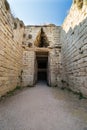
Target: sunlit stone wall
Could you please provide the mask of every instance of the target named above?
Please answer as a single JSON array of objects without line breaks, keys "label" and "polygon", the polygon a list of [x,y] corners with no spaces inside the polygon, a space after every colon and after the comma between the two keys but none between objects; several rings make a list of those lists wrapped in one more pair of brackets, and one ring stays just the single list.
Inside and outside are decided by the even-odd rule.
[{"label": "sunlit stone wall", "polygon": [[[87,1],[85,0],[80,1],[78,0],[79,1],[74,1],[74,2],[67,17],[64,22],[62,26],[61,36],[62,52],[62,67],[63,65],[62,74],[62,83],[64,87],[67,87],[77,92],[82,93],[86,96],[87,96],[87,4],[86,6]],[[83,2],[82,3],[78,3],[81,2]],[[83,5],[81,6],[80,4],[81,4]]]},{"label": "sunlit stone wall", "polygon": [[23,22],[17,19],[14,19],[14,18],[11,13],[10,8],[10,7],[7,1],[4,0],[0,0],[0,96],[5,94],[7,92],[14,89],[16,86],[21,84],[21,80],[22,64],[22,46],[21,48],[23,35],[24,27]]}]

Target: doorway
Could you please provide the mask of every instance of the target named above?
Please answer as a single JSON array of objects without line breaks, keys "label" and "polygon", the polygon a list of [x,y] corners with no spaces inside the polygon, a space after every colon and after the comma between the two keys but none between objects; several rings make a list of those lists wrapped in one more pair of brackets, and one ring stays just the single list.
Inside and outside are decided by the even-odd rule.
[{"label": "doorway", "polygon": [[48,53],[46,52],[37,52],[36,55],[37,69],[37,73],[36,71],[37,75],[37,82],[46,82],[48,85]]}]

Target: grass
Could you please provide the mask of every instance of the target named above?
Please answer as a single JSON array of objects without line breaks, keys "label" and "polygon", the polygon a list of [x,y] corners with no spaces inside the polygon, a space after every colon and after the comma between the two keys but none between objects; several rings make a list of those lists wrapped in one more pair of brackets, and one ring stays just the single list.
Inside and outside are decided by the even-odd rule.
[{"label": "grass", "polygon": [[14,90],[7,92],[7,96],[11,96],[14,95],[17,90],[21,90],[22,88],[19,86],[17,86]]},{"label": "grass", "polygon": [[16,93],[21,91],[22,90],[23,90],[28,87],[33,87],[35,86],[31,86],[29,85],[25,87],[17,86],[16,87],[14,90],[8,92],[4,95],[0,97],[0,101],[1,101],[7,98],[8,97],[14,96]]},{"label": "grass", "polygon": [[21,86],[17,86],[14,90],[7,92],[5,96],[4,94],[0,99],[0,101],[1,101],[7,97],[9,97],[15,95],[16,92],[23,89],[22,88]]},{"label": "grass", "polygon": [[80,101],[82,99],[87,99],[81,92],[76,92],[70,89],[71,88],[66,88],[62,87],[61,90],[67,90],[69,92],[73,93],[73,94],[78,96]]}]

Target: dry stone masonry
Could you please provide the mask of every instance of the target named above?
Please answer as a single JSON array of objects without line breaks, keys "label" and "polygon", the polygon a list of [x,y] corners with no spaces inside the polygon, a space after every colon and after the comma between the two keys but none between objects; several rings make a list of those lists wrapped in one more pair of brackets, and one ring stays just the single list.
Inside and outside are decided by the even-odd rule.
[{"label": "dry stone masonry", "polygon": [[20,85],[20,80],[22,65],[22,54],[23,52],[21,42],[22,44],[22,38],[24,29],[25,28],[20,26],[21,22],[20,20],[16,19],[15,20],[10,11],[10,7],[7,1],[3,0],[0,0],[0,96],[13,89],[18,85]]},{"label": "dry stone masonry", "polygon": [[[24,36],[24,38],[23,45],[22,45],[24,49],[23,54],[23,84],[24,86],[28,85],[32,86],[36,83],[35,79],[36,75],[35,75],[37,68],[38,67],[35,67],[37,60],[37,55],[38,53],[39,57],[43,55],[44,57],[44,54],[49,53],[47,54],[49,65],[47,69],[47,71],[49,67],[48,78],[48,84],[52,86],[55,86],[57,82],[57,77],[56,70],[58,69],[58,65],[61,61],[58,60],[58,59],[60,55],[61,46],[60,43],[60,35],[61,27],[59,27],[52,25],[48,25],[50,26],[29,26],[25,27]],[[42,37],[45,37],[43,38],[42,39],[41,41],[41,36]]]},{"label": "dry stone masonry", "polygon": [[71,8],[69,13],[62,26],[57,26],[52,24],[40,26],[25,26],[23,22],[17,18],[14,18],[11,12],[10,7],[7,1],[8,0],[0,0],[0,96],[4,95],[7,92],[12,90],[18,86],[23,86],[21,87],[30,86],[34,86],[42,77],[42,80],[47,80],[48,85],[52,86],[65,87],[70,89],[76,92],[82,93],[83,95],[87,96],[87,0],[74,0]]},{"label": "dry stone masonry", "polygon": [[[78,1],[74,1],[74,3],[71,8],[69,13],[62,26],[61,36],[62,50],[61,55],[62,53],[62,81],[65,87],[67,87],[73,90],[74,91],[83,93],[86,97],[87,95],[87,0],[76,0]],[[82,2],[82,6],[80,6],[80,5]],[[80,1],[81,3],[79,3]],[[79,4],[79,8],[78,7]]]}]

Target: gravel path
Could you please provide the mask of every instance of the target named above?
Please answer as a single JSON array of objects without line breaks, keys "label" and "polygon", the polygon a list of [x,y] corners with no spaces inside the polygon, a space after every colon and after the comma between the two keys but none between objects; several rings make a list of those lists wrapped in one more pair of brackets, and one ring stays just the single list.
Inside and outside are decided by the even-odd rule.
[{"label": "gravel path", "polygon": [[57,88],[53,88],[49,87],[45,84],[41,83],[38,83],[35,87],[29,88],[24,89],[24,90],[19,92],[15,95],[7,98],[7,99],[1,101],[0,104],[0,130],[87,130],[87,100],[81,99],[83,100],[79,100],[77,96],[72,94],[65,90],[61,90]]}]

